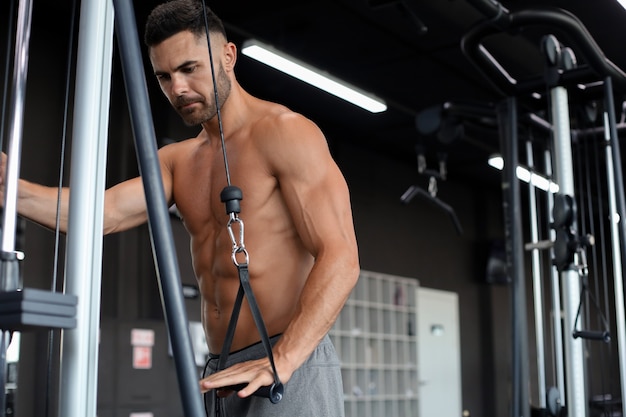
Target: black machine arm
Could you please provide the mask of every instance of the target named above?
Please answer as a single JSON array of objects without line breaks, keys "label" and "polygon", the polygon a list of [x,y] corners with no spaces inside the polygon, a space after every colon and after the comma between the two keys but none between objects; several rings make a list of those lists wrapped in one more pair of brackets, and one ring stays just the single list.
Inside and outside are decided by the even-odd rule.
[{"label": "black machine arm", "polygon": [[482,44],[483,40],[490,36],[500,33],[514,33],[523,28],[534,25],[545,25],[562,30],[567,37],[579,48],[587,64],[562,74],[563,82],[582,83],[588,80],[597,80],[598,76],[603,77],[610,76],[619,89],[626,90],[626,74],[605,56],[602,51],[581,21],[573,14],[565,10],[553,8],[538,8],[522,10],[511,13],[494,1],[472,0],[472,4],[482,10],[493,14],[493,20],[485,20],[478,24],[464,36],[461,43],[462,51],[469,60],[485,73],[486,77],[494,83],[495,87],[505,94],[514,96],[526,92],[530,92],[544,85],[543,74],[523,80],[514,80],[487,50]]}]

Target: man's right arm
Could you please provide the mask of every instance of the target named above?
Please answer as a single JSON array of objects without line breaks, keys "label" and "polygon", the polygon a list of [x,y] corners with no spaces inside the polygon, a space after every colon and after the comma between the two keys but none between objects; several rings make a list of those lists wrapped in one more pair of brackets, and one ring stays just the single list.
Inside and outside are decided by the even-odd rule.
[{"label": "man's right arm", "polygon": [[[49,187],[20,179],[18,185],[17,211],[19,215],[52,230],[56,228],[58,207],[59,227],[61,232],[67,232],[70,188],[63,188],[60,194],[57,187]],[[139,225],[147,221],[147,209],[143,185],[141,178],[137,177],[113,186],[105,191],[103,229],[104,234],[119,232]],[[159,153],[161,161],[161,169],[163,176],[163,182],[167,201],[171,201],[171,174],[170,165],[172,153],[163,148]],[[0,161],[0,198],[4,199],[4,175],[6,163],[6,154],[2,153]]]},{"label": "man's right arm", "polygon": [[[53,231],[56,227],[58,206],[59,226],[60,232],[66,232],[68,223],[69,199],[70,192],[69,188],[63,188],[59,196],[58,188],[41,185],[20,179],[18,186],[17,210],[20,215]],[[147,219],[146,206],[142,183],[140,178],[135,178],[119,184],[105,191],[104,208],[103,233],[108,234],[126,230],[144,223]]]}]

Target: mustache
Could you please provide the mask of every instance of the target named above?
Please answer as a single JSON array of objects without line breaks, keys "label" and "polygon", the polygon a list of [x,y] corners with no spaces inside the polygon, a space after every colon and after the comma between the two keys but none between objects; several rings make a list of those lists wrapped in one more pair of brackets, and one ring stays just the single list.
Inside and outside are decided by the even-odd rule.
[{"label": "mustache", "polygon": [[198,96],[199,97],[194,97],[180,96],[182,97],[177,97],[174,103],[175,107],[180,107],[197,102],[201,102],[204,101],[204,97]]}]

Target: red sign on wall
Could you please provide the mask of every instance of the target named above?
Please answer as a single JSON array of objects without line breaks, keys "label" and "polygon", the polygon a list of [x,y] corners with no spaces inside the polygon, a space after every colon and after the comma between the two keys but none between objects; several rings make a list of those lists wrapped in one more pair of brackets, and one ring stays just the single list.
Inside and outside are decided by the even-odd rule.
[{"label": "red sign on wall", "polygon": [[152,369],[152,348],[144,346],[133,346],[133,369]]}]

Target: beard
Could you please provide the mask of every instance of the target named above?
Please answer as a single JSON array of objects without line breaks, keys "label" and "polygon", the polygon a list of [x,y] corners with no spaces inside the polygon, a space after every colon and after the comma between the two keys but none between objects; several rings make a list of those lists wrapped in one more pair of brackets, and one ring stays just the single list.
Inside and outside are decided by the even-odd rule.
[{"label": "beard", "polygon": [[[231,88],[231,82],[226,74],[222,65],[220,65],[217,75],[216,81],[217,87],[217,106],[215,103],[215,98],[214,93],[208,101],[206,97],[200,95],[194,98],[190,97],[180,97],[175,100],[174,107],[181,117],[187,126],[196,126],[208,121],[215,117],[219,108],[220,110],[230,94]],[[196,108],[184,109],[183,106],[193,103],[201,104],[200,108]]]}]

